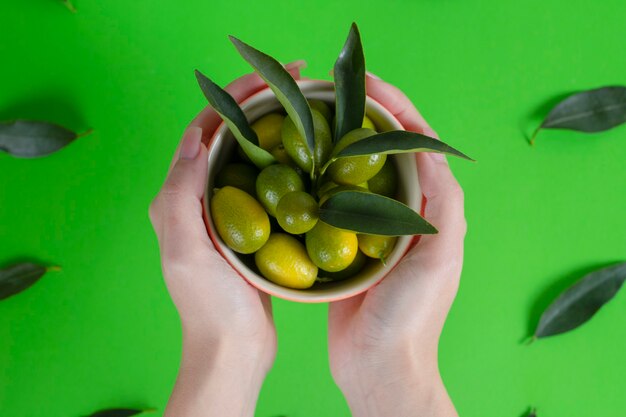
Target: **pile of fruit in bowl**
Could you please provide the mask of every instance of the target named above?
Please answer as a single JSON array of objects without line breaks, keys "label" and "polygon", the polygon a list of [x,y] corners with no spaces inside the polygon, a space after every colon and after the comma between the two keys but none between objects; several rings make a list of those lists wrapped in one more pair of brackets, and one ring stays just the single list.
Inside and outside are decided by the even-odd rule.
[{"label": "pile of fruit in bowl", "polygon": [[434,138],[402,130],[379,132],[374,122],[366,115],[365,64],[359,31],[354,23],[334,67],[334,103],[306,98],[298,84],[278,61],[235,38],[230,38],[242,56],[266,82],[283,108],[266,113],[250,122],[242,109],[230,95],[197,70],[196,75],[209,104],[223,119],[237,144],[230,153],[220,155],[221,165],[208,191],[210,220],[221,241],[266,279],[281,286],[300,290],[354,277],[370,262],[384,263],[396,248],[398,236],[436,233],[436,229],[415,210],[397,199],[402,180],[395,159],[398,155],[417,152],[438,152],[469,159],[464,154]]}]

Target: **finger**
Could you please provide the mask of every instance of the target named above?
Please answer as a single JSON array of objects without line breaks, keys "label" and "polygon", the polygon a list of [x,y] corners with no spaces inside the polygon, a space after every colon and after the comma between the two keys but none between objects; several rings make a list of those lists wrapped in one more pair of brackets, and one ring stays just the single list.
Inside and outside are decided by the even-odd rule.
[{"label": "finger", "polygon": [[[238,104],[253,94],[268,86],[265,82],[256,72],[245,75],[235,80],[225,87],[225,90],[229,92]],[[208,106],[191,122],[191,126],[199,126],[205,131],[203,141],[206,145],[221,122],[219,115],[211,108]],[[292,76],[296,80],[300,79],[300,70],[306,67],[306,62],[302,59],[285,65],[285,68]]]},{"label": "finger", "polygon": [[412,131],[430,136],[437,137],[435,133],[412,103],[404,93],[396,87],[368,73],[366,77],[366,87],[367,95],[380,103],[394,115],[406,130]]},{"label": "finger", "polygon": [[202,131],[199,127],[190,127],[185,131],[180,147],[180,156],[175,162],[162,188],[150,207],[150,217],[158,237],[163,256],[167,258],[177,257],[198,250],[198,243],[210,244],[202,216],[202,205],[201,200],[206,187],[208,163],[206,147],[201,143]]},{"label": "finger", "polygon": [[452,173],[444,156],[440,154],[430,153],[418,153],[417,157],[418,173],[421,190],[427,201],[424,217],[438,229],[438,233],[433,235],[423,235],[417,245],[411,252],[421,252],[435,261],[441,261],[438,256],[449,258],[462,255],[464,238],[466,231],[466,223],[464,215],[464,200],[463,191]]}]

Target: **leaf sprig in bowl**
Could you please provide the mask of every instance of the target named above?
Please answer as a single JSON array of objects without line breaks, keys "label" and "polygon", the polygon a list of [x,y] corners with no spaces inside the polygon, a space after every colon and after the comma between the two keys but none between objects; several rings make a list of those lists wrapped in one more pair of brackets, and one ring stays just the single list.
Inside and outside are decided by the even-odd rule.
[{"label": "leaf sprig in bowl", "polygon": [[195,71],[198,82],[210,106],[222,117],[237,145],[212,157],[211,144],[209,151],[210,171],[206,202],[209,230],[222,252],[233,251],[247,267],[279,286],[297,290],[320,291],[325,286],[356,279],[373,265],[379,267],[391,259],[399,260],[410,243],[405,239],[403,245],[396,245],[398,237],[437,233],[436,229],[418,213],[419,207],[406,205],[401,190],[407,188],[406,180],[411,180],[418,188],[415,169],[408,173],[397,163],[400,156],[417,152],[435,152],[471,160],[468,156],[435,138],[398,129],[383,131],[376,125],[376,114],[366,114],[365,61],[358,27],[354,23],[334,67],[334,101],[313,99],[306,82],[297,82],[277,60],[234,37],[229,37],[240,54],[266,82],[281,106],[250,118],[231,96],[202,73]]}]

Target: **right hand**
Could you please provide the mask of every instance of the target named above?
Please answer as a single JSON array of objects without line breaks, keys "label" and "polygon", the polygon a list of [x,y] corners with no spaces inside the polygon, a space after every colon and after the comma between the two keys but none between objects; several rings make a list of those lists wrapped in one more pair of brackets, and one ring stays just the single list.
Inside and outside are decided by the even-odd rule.
[{"label": "right hand", "polygon": [[[446,317],[457,292],[463,261],[463,244],[466,228],[463,205],[463,191],[453,176],[444,155],[432,153],[417,153],[418,174],[422,193],[426,199],[425,218],[439,230],[438,234],[421,236],[418,242],[382,282],[367,292],[345,300],[331,303],[329,310],[329,353],[332,376],[345,395],[354,416],[456,416],[456,412],[446,392],[439,374],[437,359],[438,342]],[[405,129],[432,136],[436,135],[405,95],[395,87],[368,75],[367,80],[367,93],[388,109],[403,125]]]}]

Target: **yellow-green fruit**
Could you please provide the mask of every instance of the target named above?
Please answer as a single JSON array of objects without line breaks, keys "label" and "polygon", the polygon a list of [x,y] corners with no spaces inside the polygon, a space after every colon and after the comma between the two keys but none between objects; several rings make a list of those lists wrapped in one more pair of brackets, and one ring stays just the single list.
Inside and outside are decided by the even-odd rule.
[{"label": "yellow-green fruit", "polygon": [[317,196],[320,197],[324,196],[327,193],[334,188],[338,187],[338,184],[335,183],[331,181],[329,181],[324,183],[318,188],[317,192]]},{"label": "yellow-green fruit", "polygon": [[248,254],[256,252],[267,242],[270,235],[270,224],[268,215],[258,201],[247,193],[235,187],[225,186],[217,191],[210,200],[211,215],[218,233],[227,246],[236,252],[244,254]]},{"label": "yellow-green fruit", "polygon": [[279,163],[291,166],[296,166],[295,163],[287,153],[281,142],[280,144],[273,148],[270,152]]},{"label": "yellow-green fruit", "polygon": [[217,174],[215,182],[215,187],[220,188],[227,186],[231,186],[240,189],[244,191],[252,196],[256,196],[256,179],[259,172],[256,167],[242,163],[229,163]]},{"label": "yellow-green fruit", "polygon": [[311,108],[312,109],[316,110],[319,112],[324,116],[328,123],[330,123],[332,119],[333,115],[333,114],[329,105],[325,102],[321,100],[318,100],[312,99],[308,101]]},{"label": "yellow-green fruit", "polygon": [[[377,131],[376,127],[372,120],[367,116],[365,115],[363,119],[362,126],[360,127],[365,128],[367,128],[372,130]],[[333,118],[331,126],[332,128],[333,136],[335,135],[336,115]]]},{"label": "yellow-green fruit", "polygon": [[377,259],[380,259],[384,262],[395,246],[398,237],[392,236],[373,235],[365,234],[358,234],[358,244],[359,248],[366,256]]},{"label": "yellow-green fruit", "polygon": [[269,280],[279,285],[290,288],[299,289],[305,289],[312,286],[317,276],[318,269],[309,258],[303,244],[293,237],[283,233],[273,233],[265,245],[255,253],[255,262],[261,274]]},{"label": "yellow-green fruit", "polygon": [[282,124],[285,117],[281,114],[277,113],[271,113],[262,117],[253,123],[252,123],[251,127],[257,135],[259,142],[259,146],[264,149],[270,151],[282,142],[281,135]]},{"label": "yellow-green fruit", "polygon": [[[349,185],[356,185],[367,181],[379,172],[386,160],[386,154],[373,154],[369,155],[341,158],[332,163],[328,168],[327,173],[330,179],[335,183]],[[361,128],[352,131],[343,136],[337,143],[333,152],[337,153],[352,144],[377,133],[371,129]]]},{"label": "yellow-green fruit", "polygon": [[376,131],[376,127],[373,122],[369,117],[365,116],[364,117],[362,125],[362,128],[367,128]]},{"label": "yellow-green fruit", "polygon": [[[305,140],[300,134],[291,118],[287,115],[282,126],[282,143],[287,153],[296,164],[306,172],[310,173],[312,169],[312,159],[307,145]],[[314,151],[317,169],[326,162],[332,150],[332,138],[329,125],[327,121],[319,111],[312,109],[311,111],[313,119],[315,140],[315,146]]]},{"label": "yellow-green fruit", "polygon": [[395,164],[391,158],[389,157],[379,172],[375,176],[368,180],[368,187],[371,192],[388,197],[393,198],[396,196],[398,188],[398,173]]},{"label": "yellow-green fruit", "polygon": [[358,251],[358,241],[355,233],[336,228],[321,221],[318,221],[315,227],[308,232],[305,237],[306,248],[310,258],[316,266],[324,270],[330,272],[335,272],[340,271],[348,267],[354,260]]},{"label": "yellow-green fruit", "polygon": [[280,199],[276,209],[276,217],[281,227],[287,232],[293,234],[302,234],[307,232],[315,226],[319,219],[318,214],[319,207],[314,198],[309,194],[303,191],[295,191],[287,194]]},{"label": "yellow-green fruit", "polygon": [[351,264],[346,268],[340,271],[336,272],[331,272],[320,270],[318,273],[320,281],[325,282],[340,281],[354,276],[360,272],[366,264],[367,258],[361,251],[357,251],[355,258]]},{"label": "yellow-green fruit", "polygon": [[333,195],[339,192],[344,191],[355,191],[368,192],[367,183],[356,185],[339,185],[331,188],[323,194],[321,194],[319,201],[320,206]]},{"label": "yellow-green fruit", "polygon": [[270,215],[276,217],[276,208],[281,198],[288,193],[296,191],[304,191],[304,185],[303,180],[293,168],[283,164],[275,164],[264,168],[258,176],[256,182],[256,194],[258,199]]},{"label": "yellow-green fruit", "polygon": [[310,179],[310,176],[306,173],[297,165],[295,163],[287,153],[282,143],[276,147],[270,152],[279,163],[287,165],[293,168],[298,173],[305,183]]}]

